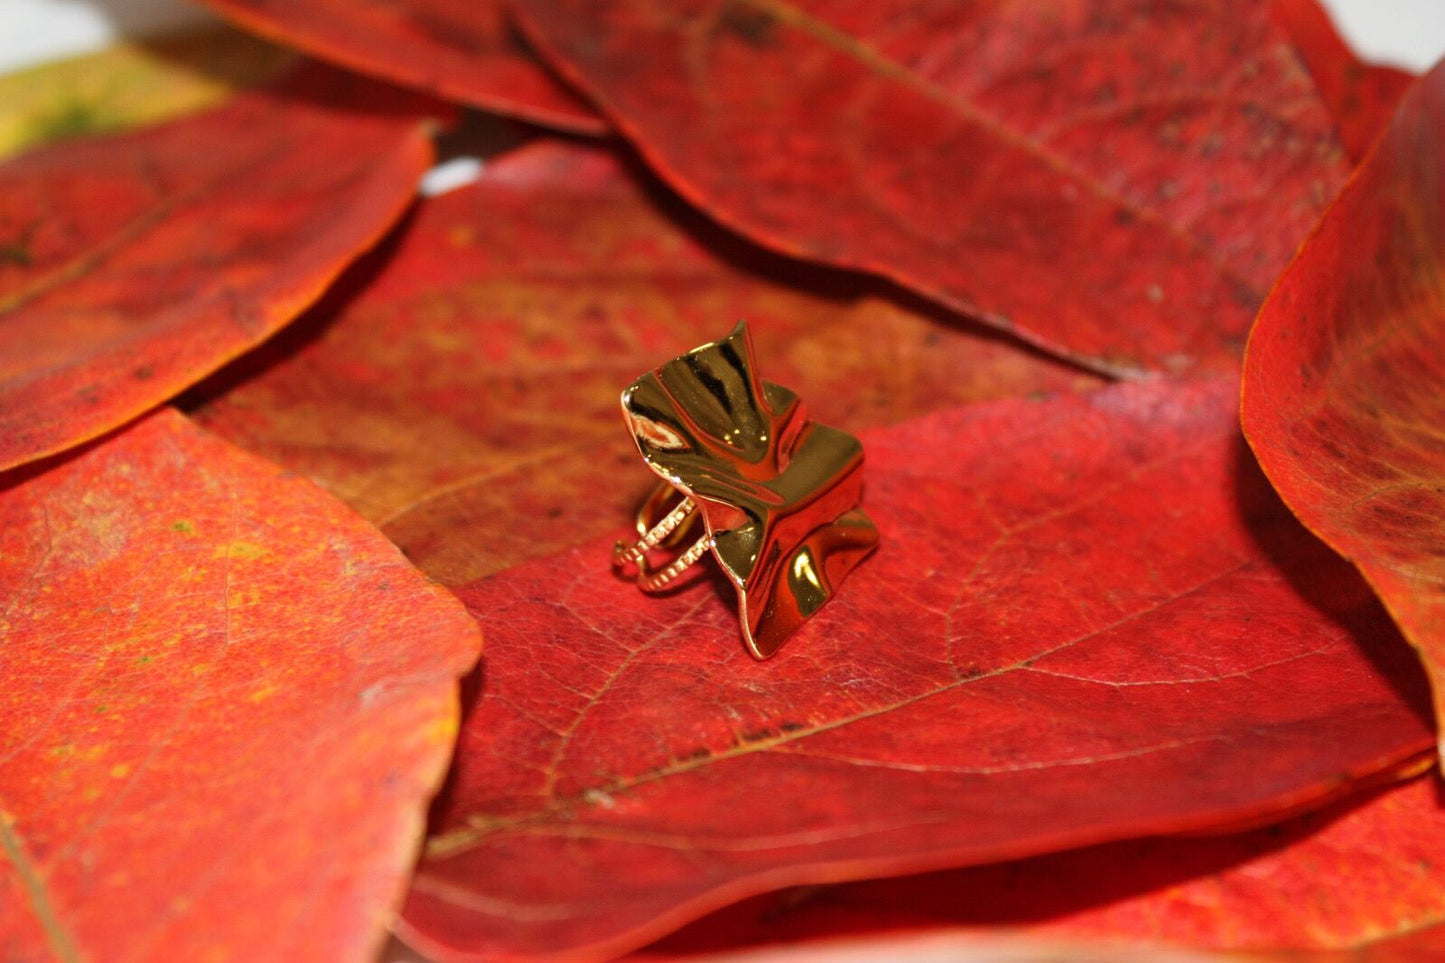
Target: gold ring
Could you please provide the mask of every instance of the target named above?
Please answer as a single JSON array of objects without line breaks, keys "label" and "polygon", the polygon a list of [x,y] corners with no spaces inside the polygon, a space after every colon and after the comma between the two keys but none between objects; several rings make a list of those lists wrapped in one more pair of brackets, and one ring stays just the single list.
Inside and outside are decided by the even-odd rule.
[{"label": "gold ring", "polygon": [[[641,376],[622,393],[622,408],[644,463],[662,480],[636,513],[637,540],[615,545],[611,564],[621,572],[634,571],[638,586],[651,593],[663,589],[709,552],[737,591],[741,633],[752,656],[767,658],[835,594],[838,584],[878,543],[878,531],[861,507],[863,450],[855,436],[811,421],[794,392],[757,378],[749,330],[741,322],[727,338],[700,346]],[[700,520],[705,530],[683,549],[677,551]],[[671,550],[665,561],[654,558]]]}]

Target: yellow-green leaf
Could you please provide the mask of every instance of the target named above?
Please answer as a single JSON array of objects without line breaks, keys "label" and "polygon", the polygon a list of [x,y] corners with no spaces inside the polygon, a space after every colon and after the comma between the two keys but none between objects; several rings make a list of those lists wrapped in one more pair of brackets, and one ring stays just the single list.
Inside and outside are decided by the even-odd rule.
[{"label": "yellow-green leaf", "polygon": [[225,27],[211,27],[153,40],[128,42],[97,53],[45,64],[0,77],[0,159],[30,148],[65,138],[152,124],[215,106],[236,89],[256,85],[276,76],[297,58],[291,52]]}]

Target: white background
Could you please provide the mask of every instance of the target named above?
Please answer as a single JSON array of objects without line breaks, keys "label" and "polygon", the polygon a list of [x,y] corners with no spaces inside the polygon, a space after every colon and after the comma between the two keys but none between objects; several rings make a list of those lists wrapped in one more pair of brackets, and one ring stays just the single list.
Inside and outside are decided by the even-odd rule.
[{"label": "white background", "polygon": [[[119,35],[141,35],[206,20],[209,15],[182,0],[0,0],[0,72],[103,47]],[[1322,0],[1354,47],[1367,58],[1424,71],[1445,53],[1445,0]]]}]

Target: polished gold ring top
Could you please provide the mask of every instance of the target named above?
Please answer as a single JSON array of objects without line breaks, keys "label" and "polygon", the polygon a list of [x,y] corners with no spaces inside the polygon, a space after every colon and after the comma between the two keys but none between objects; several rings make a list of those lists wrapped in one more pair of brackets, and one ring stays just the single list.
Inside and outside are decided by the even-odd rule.
[{"label": "polished gold ring top", "polygon": [[[663,590],[709,551],[737,591],[739,616],[745,643],[753,657],[768,658],[835,594],[840,581],[878,544],[878,531],[861,507],[863,450],[856,437],[810,420],[794,392],[757,378],[749,330],[741,323],[726,339],[701,346],[639,377],[622,395],[622,409],[644,462],[662,480],[638,510],[636,541],[614,547],[613,566],[634,573],[641,589],[652,592]],[[679,552],[700,520],[704,530]],[[654,556],[675,553],[654,564]]]}]

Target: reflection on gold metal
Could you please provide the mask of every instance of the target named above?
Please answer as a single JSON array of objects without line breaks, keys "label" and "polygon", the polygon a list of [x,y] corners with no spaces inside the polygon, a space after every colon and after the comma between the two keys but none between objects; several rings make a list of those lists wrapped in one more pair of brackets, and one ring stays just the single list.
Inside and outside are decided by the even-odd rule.
[{"label": "reflection on gold metal", "polygon": [[[622,395],[622,406],[638,448],[650,469],[663,480],[638,510],[636,543],[618,543],[613,554],[614,567],[633,568],[644,591],[662,590],[709,550],[737,590],[742,632],[750,652],[759,659],[768,657],[835,593],[840,581],[878,544],[878,532],[861,508],[863,452],[858,440],[844,432],[808,421],[798,397],[788,389],[757,379],[751,342],[745,323],[724,340],[701,346],[640,377]],[[655,567],[649,556],[681,547],[700,518],[706,530],[684,550]]]}]

